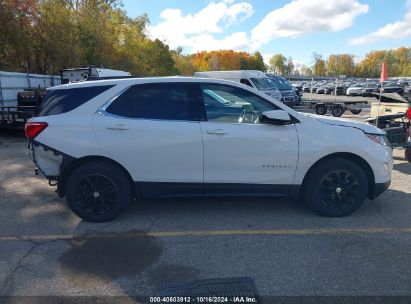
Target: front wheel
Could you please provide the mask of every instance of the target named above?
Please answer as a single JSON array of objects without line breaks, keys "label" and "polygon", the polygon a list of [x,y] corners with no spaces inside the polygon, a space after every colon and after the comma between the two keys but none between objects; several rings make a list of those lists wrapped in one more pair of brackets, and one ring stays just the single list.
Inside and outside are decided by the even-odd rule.
[{"label": "front wheel", "polygon": [[95,161],[83,165],[75,169],[69,177],[66,186],[66,199],[69,206],[73,212],[83,220],[91,222],[106,222],[115,218],[119,215],[126,209],[130,202],[132,197],[132,188],[129,180],[123,171],[116,166],[108,162],[100,161]]},{"label": "front wheel", "polygon": [[337,117],[341,117],[344,112],[344,108],[342,106],[338,105],[332,107],[331,112],[332,116]]},{"label": "front wheel", "polygon": [[368,190],[368,183],[366,175],[361,167],[349,160],[339,158],[335,158],[322,162],[311,171],[304,184],[304,194],[305,202],[317,213],[323,216],[336,217],[340,217],[349,215],[359,208],[367,196]]},{"label": "front wheel", "polygon": [[316,114],[321,115],[325,115],[327,112],[327,107],[324,105],[317,105],[316,108]]}]

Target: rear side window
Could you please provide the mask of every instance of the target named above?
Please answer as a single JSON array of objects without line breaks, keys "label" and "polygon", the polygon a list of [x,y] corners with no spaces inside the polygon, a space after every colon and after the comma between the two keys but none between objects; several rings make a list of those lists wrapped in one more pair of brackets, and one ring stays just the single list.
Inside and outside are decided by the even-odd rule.
[{"label": "rear side window", "polygon": [[44,116],[60,114],[68,112],[78,107],[93,98],[99,95],[105,91],[113,87],[113,84],[108,86],[103,86],[83,87],[79,88],[65,89],[49,90],[45,98],[40,106],[40,111],[38,116]]},{"label": "rear side window", "polygon": [[158,84],[137,85],[131,87],[110,104],[106,112],[124,117],[133,118],[155,119],[168,120],[189,120],[193,118],[190,114],[194,112],[197,105],[195,96],[196,92],[195,86],[191,84],[177,83],[160,83]]}]

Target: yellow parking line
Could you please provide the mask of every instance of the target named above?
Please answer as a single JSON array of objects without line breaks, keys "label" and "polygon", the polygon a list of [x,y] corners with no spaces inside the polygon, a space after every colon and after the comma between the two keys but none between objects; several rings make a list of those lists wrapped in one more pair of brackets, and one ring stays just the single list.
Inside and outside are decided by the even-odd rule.
[{"label": "yellow parking line", "polygon": [[374,234],[381,233],[411,233],[411,227],[404,227],[400,228],[390,227],[377,227],[363,228],[324,228],[302,229],[289,229],[267,230],[215,230],[193,231],[155,231],[145,232],[141,231],[121,232],[99,232],[89,233],[82,235],[68,234],[70,235],[43,235],[9,236],[0,236],[0,241],[17,241],[21,240],[26,241],[48,241],[59,240],[82,239],[107,238],[115,238],[119,236],[136,237],[149,236],[162,238],[183,237],[197,236],[201,237],[216,236],[236,236],[259,235],[274,235],[278,236],[297,235],[321,235],[325,234],[358,233]]}]

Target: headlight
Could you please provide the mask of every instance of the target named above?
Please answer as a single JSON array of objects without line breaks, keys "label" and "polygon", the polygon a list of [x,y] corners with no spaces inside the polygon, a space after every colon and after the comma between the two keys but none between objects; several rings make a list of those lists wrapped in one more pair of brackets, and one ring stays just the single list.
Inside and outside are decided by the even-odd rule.
[{"label": "headlight", "polygon": [[390,144],[386,136],[385,135],[377,134],[366,134],[368,133],[364,134],[370,139],[375,142],[384,146],[390,147]]}]

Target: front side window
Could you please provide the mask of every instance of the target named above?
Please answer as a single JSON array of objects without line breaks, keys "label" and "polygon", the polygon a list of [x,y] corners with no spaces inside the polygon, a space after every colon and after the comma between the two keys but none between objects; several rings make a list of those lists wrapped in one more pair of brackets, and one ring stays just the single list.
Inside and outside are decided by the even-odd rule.
[{"label": "front side window", "polygon": [[260,117],[263,112],[278,109],[278,107],[270,102],[246,90],[234,87],[222,85],[211,85],[202,85],[201,90],[208,121],[232,123],[259,123]]},{"label": "front side window", "polygon": [[159,83],[155,84],[136,85],[131,87],[112,102],[106,110],[109,113],[124,117],[133,118],[158,119],[165,120],[190,120],[190,109],[194,103],[192,89],[190,84],[166,83]]}]

